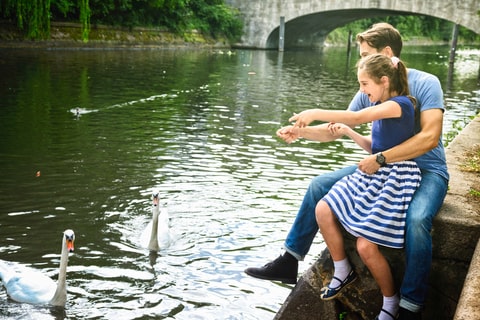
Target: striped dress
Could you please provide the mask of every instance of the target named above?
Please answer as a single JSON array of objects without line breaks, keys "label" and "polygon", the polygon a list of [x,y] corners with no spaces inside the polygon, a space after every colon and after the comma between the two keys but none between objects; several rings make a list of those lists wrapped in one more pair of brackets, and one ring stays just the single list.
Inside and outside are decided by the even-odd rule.
[{"label": "striped dress", "polygon": [[[408,160],[394,163],[389,163],[385,166],[380,168],[374,175],[368,175],[358,169],[352,174],[338,181],[323,199],[329,206],[343,227],[351,234],[356,237],[361,237],[379,245],[394,248],[403,248],[406,213],[413,195],[422,180],[420,170],[414,161]],[[383,151],[404,141],[414,135],[414,112],[413,105],[407,97],[400,96],[391,98],[402,106],[402,116],[399,118],[374,121],[372,128],[372,152],[375,153]]]}]

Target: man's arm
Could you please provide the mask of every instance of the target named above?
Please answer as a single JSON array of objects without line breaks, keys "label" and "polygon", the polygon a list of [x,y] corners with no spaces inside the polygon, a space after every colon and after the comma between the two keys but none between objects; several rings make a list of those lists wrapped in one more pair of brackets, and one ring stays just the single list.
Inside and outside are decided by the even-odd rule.
[{"label": "man's arm", "polygon": [[276,132],[277,136],[284,140],[285,142],[290,143],[295,141],[300,138],[302,138],[313,141],[322,142],[328,142],[333,141],[342,136],[343,135],[335,135],[330,131],[328,127],[328,123],[324,123],[322,124],[313,126],[309,126],[301,128],[293,126],[294,125],[284,127],[280,129]]},{"label": "man's arm", "polygon": [[[438,144],[442,130],[443,120],[443,111],[440,109],[430,109],[420,113],[421,131],[401,144],[382,152],[386,159],[387,163],[402,161],[412,159],[422,155],[436,147]],[[379,165],[376,161],[376,156],[372,155],[365,158],[359,162],[359,169],[368,174],[374,173],[379,169]]]}]

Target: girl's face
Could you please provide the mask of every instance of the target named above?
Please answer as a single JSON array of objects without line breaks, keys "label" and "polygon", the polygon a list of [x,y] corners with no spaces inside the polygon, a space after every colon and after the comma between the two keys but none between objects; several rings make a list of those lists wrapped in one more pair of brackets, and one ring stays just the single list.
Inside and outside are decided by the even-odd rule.
[{"label": "girl's face", "polygon": [[360,87],[360,91],[368,96],[370,102],[374,103],[378,102],[382,102],[386,100],[388,93],[388,89],[386,85],[384,77],[382,77],[380,83],[376,83],[364,70],[358,70],[357,76]]}]

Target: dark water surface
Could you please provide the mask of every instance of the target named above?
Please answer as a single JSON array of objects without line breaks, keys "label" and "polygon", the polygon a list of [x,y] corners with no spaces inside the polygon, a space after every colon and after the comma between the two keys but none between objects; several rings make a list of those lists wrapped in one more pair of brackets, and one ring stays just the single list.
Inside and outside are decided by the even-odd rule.
[{"label": "dark water surface", "polygon": [[[348,140],[322,144],[303,141],[287,145],[275,137],[275,132],[294,112],[313,107],[344,109],[358,88],[354,68],[356,56],[348,60],[344,49],[329,48],[322,52],[235,51],[231,53],[215,51],[151,50],[97,51],[0,50],[0,258],[41,270],[56,279],[62,232],[68,227],[76,232],[76,250],[70,257],[67,277],[68,301],[64,312],[11,302],[2,287],[0,291],[0,317],[30,319],[271,319],[290,292],[291,286],[253,279],[242,274],[246,266],[259,266],[277,256],[309,182],[313,176],[357,162],[366,154]],[[480,109],[480,88],[478,80],[480,53],[478,48],[459,48],[453,77],[448,75],[448,47],[405,47],[403,57],[410,66],[437,74],[444,86],[446,107],[444,137],[449,141]],[[174,242],[153,258],[140,246],[139,237],[150,218],[151,190],[160,189],[162,204],[169,211]],[[324,247],[319,235],[306,261],[300,264],[300,273],[308,268]]]}]

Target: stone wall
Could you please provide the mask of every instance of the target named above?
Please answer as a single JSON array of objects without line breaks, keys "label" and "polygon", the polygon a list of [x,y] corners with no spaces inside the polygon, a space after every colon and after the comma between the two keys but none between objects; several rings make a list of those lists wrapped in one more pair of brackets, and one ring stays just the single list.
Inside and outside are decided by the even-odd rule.
[{"label": "stone wall", "polygon": [[464,285],[460,299],[457,305],[456,314],[455,312],[454,320],[467,320],[476,319],[480,318],[480,298],[479,300],[480,292],[480,241],[479,241],[475,252],[470,265],[469,271],[465,280]]}]

